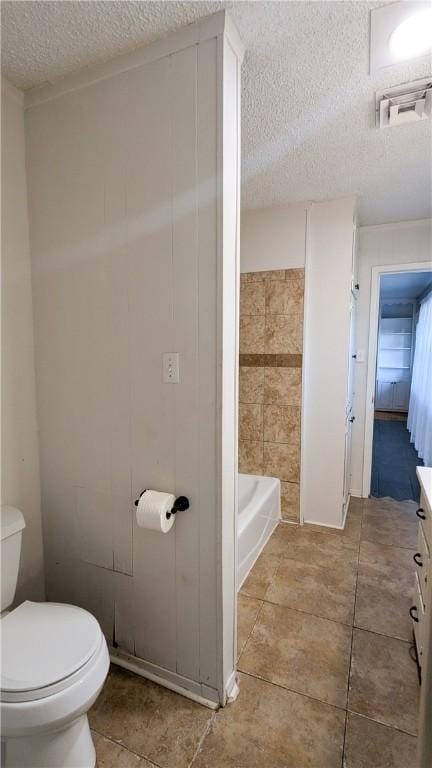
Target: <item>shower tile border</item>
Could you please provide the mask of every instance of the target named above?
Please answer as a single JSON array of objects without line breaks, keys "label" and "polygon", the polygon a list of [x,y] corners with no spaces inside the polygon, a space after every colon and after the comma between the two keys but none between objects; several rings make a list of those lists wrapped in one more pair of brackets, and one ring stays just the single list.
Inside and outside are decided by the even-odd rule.
[{"label": "shower tile border", "polygon": [[240,366],[245,367],[266,367],[289,368],[302,368],[302,354],[284,353],[260,353],[256,354],[248,353],[240,353],[239,358]]}]

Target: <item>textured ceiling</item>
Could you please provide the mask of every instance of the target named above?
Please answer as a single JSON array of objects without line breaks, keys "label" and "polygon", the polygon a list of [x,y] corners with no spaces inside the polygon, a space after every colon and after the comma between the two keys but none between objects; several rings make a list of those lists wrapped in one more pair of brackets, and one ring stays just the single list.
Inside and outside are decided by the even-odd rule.
[{"label": "textured ceiling", "polygon": [[369,224],[431,216],[431,121],[425,121],[379,132],[374,125],[374,90],[431,75],[430,58],[391,67],[371,77],[368,72],[369,44],[369,10],[385,2],[329,2],[127,2],[50,2],[2,1],[2,71],[18,88],[27,89],[150,42],[191,21],[225,7],[229,9],[247,49],[243,70],[242,125],[243,161],[242,172],[243,206],[253,208],[309,199],[317,200],[358,193],[360,222]]}]

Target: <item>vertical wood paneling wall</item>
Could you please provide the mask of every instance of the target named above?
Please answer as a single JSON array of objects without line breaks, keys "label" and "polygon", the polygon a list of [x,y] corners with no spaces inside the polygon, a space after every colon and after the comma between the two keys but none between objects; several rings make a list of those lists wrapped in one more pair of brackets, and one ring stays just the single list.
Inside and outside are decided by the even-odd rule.
[{"label": "vertical wood paneling wall", "polygon": [[[227,211],[235,224],[238,219],[238,174],[230,169],[238,154],[239,106],[226,93],[238,88],[241,49],[228,39],[225,13],[193,26],[164,42],[145,62],[108,72],[110,76],[49,93],[39,100],[30,98],[27,114],[27,141],[42,488],[48,599],[73,602],[94,612],[116,652],[141,659],[142,669],[186,690],[222,704],[234,667],[234,597],[224,601],[222,582],[234,585],[235,486],[229,479],[228,506],[222,515],[224,471],[234,476],[237,438],[235,426],[236,393],[221,376],[236,382],[236,292],[238,265],[236,230],[227,221]],[[189,496],[191,509],[178,515],[173,530],[165,535],[136,527],[133,500],[147,487]],[[162,383],[162,352],[180,352],[180,384]],[[221,402],[234,425],[230,433],[223,433]],[[223,336],[222,322],[232,324]]]}]

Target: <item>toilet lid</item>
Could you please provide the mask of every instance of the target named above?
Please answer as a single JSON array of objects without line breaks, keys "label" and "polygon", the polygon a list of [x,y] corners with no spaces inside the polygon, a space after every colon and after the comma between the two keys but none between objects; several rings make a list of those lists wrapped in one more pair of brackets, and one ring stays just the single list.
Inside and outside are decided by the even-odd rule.
[{"label": "toilet lid", "polygon": [[1,691],[16,693],[35,690],[52,685],[70,676],[89,661],[100,645],[101,631],[97,620],[85,610],[71,605],[52,603],[38,603],[27,601],[1,619],[2,649],[1,680]]}]

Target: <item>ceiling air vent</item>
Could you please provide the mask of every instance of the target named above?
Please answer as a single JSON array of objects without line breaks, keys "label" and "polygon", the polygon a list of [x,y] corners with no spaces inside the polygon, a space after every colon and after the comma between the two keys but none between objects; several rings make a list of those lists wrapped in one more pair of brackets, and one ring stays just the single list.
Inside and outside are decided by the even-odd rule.
[{"label": "ceiling air vent", "polygon": [[380,128],[388,128],[430,118],[432,110],[432,78],[420,80],[388,89],[376,92],[376,125]]}]

